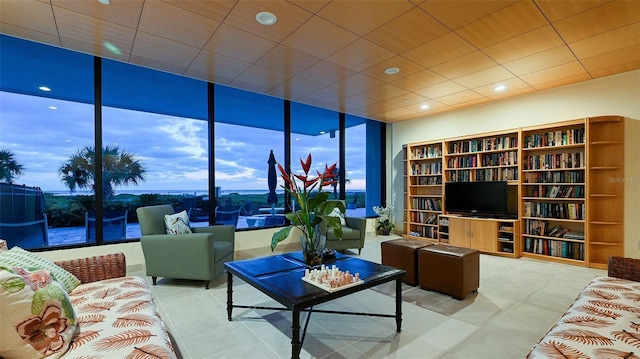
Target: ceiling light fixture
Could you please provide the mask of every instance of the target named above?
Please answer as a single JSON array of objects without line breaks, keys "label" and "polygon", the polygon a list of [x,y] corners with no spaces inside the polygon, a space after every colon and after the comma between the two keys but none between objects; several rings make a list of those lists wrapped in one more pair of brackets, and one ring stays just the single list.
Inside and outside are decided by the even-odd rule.
[{"label": "ceiling light fixture", "polygon": [[39,90],[46,92],[50,92],[52,90],[49,87],[45,86],[41,86],[40,85]]},{"label": "ceiling light fixture", "polygon": [[494,91],[498,91],[497,92],[506,90],[508,88],[504,85],[499,85],[494,88]]},{"label": "ceiling light fixture", "polygon": [[104,47],[109,51],[114,54],[118,55],[122,55],[122,52],[118,47],[107,41],[104,41],[103,44]]},{"label": "ceiling light fixture", "polygon": [[267,12],[259,12],[256,16],[256,21],[261,24],[267,26],[273,25],[277,22],[277,18],[273,13]]},{"label": "ceiling light fixture", "polygon": [[384,71],[385,74],[390,75],[396,74],[400,72],[400,69],[396,67],[389,67],[391,68],[386,68]]},{"label": "ceiling light fixture", "polygon": [[430,106],[428,104],[424,104],[420,106],[420,109],[425,110],[429,108]]},{"label": "ceiling light fixture", "polygon": [[53,110],[57,110],[58,108],[55,106],[48,106],[49,109]]},{"label": "ceiling light fixture", "polygon": [[104,5],[109,5],[111,3],[110,0],[98,0],[98,2]]}]

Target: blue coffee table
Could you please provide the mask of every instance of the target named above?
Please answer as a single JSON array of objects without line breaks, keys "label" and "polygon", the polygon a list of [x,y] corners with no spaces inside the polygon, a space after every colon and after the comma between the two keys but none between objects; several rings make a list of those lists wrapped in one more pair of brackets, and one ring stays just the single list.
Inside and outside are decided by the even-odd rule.
[{"label": "blue coffee table", "polygon": [[[233,308],[242,308],[276,310],[286,310],[292,312],[292,353],[291,358],[299,358],[311,312],[358,315],[395,318],[397,332],[401,332],[402,312],[401,278],[405,274],[405,270],[395,268],[340,254],[324,263],[330,266],[336,264],[340,270],[359,274],[364,283],[333,292],[326,291],[302,280],[306,268],[303,262],[301,252],[289,253],[252,259],[229,262],[224,264],[228,274],[227,281],[227,308],[228,320],[231,321]],[[337,311],[315,310],[313,306],[361,291],[394,280],[396,281],[396,297],[395,314],[364,313]],[[233,304],[233,275],[238,277],[276,301],[284,307],[268,307]],[[300,314],[303,310],[310,313],[300,338]]]}]

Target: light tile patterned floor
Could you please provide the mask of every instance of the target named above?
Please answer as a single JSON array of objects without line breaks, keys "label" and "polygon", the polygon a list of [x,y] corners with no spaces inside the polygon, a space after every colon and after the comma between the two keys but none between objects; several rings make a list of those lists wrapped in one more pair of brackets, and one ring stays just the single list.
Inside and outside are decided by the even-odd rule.
[{"label": "light tile patterned floor", "polygon": [[[395,321],[389,318],[361,317],[313,313],[300,357],[310,358],[523,358],[529,350],[547,331],[566,309],[590,279],[597,275],[606,275],[605,271],[534,260],[481,255],[481,284],[478,293],[470,295],[463,301],[458,301],[446,295],[403,285],[403,321],[401,333],[395,333]],[[226,275],[221,275],[212,282],[210,290],[205,290],[200,282],[168,279],[160,279],[153,290],[161,314],[183,358],[290,358],[290,316],[288,312],[244,309],[234,309],[232,322],[226,320]],[[394,302],[392,287],[384,285],[323,304],[319,308],[393,313]],[[234,300],[253,305],[277,305],[273,301],[254,288],[238,279],[234,281]],[[395,236],[372,236],[368,238],[361,258],[380,263],[380,242]]]}]

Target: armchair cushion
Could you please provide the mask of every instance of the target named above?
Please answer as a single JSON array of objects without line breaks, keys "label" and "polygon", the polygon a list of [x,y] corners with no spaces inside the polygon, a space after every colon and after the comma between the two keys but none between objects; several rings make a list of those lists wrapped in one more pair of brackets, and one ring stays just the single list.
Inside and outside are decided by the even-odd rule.
[{"label": "armchair cushion", "polygon": [[166,229],[167,234],[179,234],[192,233],[189,222],[189,218],[187,212],[183,210],[182,212],[177,213],[169,215],[165,215],[164,218]]}]

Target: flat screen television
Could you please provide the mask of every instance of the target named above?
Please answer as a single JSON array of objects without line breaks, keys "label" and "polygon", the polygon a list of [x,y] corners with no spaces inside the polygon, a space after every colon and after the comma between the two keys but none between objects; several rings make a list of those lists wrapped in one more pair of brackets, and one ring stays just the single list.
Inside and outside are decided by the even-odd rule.
[{"label": "flat screen television", "polygon": [[480,182],[449,182],[445,183],[445,209],[447,213],[455,213],[464,215],[509,218],[517,218],[517,186],[509,186],[506,181],[485,181]]}]

